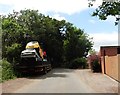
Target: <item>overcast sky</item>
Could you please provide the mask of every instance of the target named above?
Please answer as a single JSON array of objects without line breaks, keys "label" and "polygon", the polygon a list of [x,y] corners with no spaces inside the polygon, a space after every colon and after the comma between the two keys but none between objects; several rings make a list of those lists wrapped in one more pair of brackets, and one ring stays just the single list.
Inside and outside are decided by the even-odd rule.
[{"label": "overcast sky", "polygon": [[99,51],[101,45],[102,46],[107,46],[118,45],[118,26],[115,26],[115,17],[111,17],[110,15],[106,21],[102,21],[100,20],[96,17],[92,17],[91,15],[94,10],[102,3],[102,0],[97,0],[92,8],[89,8],[88,5],[88,1],[86,0],[0,0],[0,14],[5,14],[12,13],[13,10],[18,11],[22,10],[23,9],[32,9],[39,10],[39,12],[57,19],[58,20],[63,20],[63,19],[74,24],[77,27],[81,29],[84,29],[84,33],[85,32],[91,36],[89,37],[93,37],[94,46],[93,48],[97,51]]}]

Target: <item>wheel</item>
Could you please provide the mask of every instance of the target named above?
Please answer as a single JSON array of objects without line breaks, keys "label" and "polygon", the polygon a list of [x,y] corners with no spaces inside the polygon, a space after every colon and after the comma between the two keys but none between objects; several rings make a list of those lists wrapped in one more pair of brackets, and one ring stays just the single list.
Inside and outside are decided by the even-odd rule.
[{"label": "wheel", "polygon": [[43,74],[47,74],[47,68],[45,67],[43,67],[43,71],[42,72]]}]

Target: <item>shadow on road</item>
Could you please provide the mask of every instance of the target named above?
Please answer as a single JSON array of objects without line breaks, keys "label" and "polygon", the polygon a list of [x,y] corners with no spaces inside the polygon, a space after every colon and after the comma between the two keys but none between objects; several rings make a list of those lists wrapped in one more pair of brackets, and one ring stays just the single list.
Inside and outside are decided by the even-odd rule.
[{"label": "shadow on road", "polygon": [[31,79],[44,79],[52,77],[59,77],[66,78],[67,76],[66,72],[67,73],[72,72],[75,70],[73,69],[68,69],[60,68],[57,68],[53,69],[46,74],[36,73],[28,74],[26,77],[26,78]]}]

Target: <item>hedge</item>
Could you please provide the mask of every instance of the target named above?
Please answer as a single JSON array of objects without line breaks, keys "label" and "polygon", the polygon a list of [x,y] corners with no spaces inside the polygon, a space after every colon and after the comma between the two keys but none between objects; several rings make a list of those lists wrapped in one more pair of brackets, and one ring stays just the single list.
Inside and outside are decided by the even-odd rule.
[{"label": "hedge", "polygon": [[16,78],[16,75],[13,68],[12,64],[9,63],[9,62],[4,59],[0,61],[0,75],[1,73],[0,83],[5,81],[8,80]]},{"label": "hedge", "polygon": [[69,68],[74,69],[82,68],[83,69],[87,68],[87,62],[86,58],[78,58],[74,59],[69,65]]}]

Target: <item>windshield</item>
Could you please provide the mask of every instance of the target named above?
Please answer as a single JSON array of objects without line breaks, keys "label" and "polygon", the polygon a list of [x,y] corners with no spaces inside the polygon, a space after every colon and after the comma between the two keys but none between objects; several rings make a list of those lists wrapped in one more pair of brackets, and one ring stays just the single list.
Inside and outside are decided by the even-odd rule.
[{"label": "windshield", "polygon": [[25,50],[34,50],[34,48],[28,48]]}]

